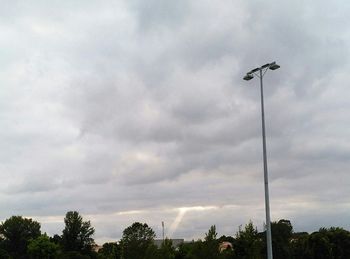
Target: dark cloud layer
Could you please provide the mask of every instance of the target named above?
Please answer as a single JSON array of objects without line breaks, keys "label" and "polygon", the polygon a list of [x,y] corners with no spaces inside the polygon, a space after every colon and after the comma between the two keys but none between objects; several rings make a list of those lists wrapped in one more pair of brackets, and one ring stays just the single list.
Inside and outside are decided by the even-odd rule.
[{"label": "dark cloud layer", "polygon": [[3,6],[0,24],[3,34],[1,42],[0,138],[2,145],[0,160],[1,218],[16,214],[34,217],[43,223],[43,230],[51,234],[60,232],[63,226],[63,214],[69,210],[78,210],[96,226],[96,239],[100,242],[119,238],[124,227],[137,220],[146,221],[160,234],[160,221],[166,221],[168,235],[173,237],[198,238],[214,223],[220,233],[233,235],[239,225],[251,219],[262,229],[264,215],[260,120],[260,99],[257,79],[246,83],[242,78],[244,73],[257,66],[276,60],[281,66],[280,70],[268,72],[265,77],[266,118],[271,197],[272,219],[289,218],[298,230],[312,231],[322,226],[338,225],[349,228],[349,193],[348,189],[350,148],[348,137],[349,120],[348,81],[349,60],[348,3],[343,1],[308,3],[301,1],[287,1],[282,4],[277,1],[223,1],[219,3],[210,1],[135,1],[108,2],[39,2],[28,4],[17,1]]}]

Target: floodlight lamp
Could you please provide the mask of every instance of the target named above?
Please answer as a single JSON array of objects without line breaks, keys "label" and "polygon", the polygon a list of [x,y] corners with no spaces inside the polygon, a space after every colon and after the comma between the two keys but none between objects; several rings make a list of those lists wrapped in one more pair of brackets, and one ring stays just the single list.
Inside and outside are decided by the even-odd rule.
[{"label": "floodlight lamp", "polygon": [[275,63],[277,62],[274,62],[270,64],[269,69],[271,70],[275,70],[281,67],[277,64]]},{"label": "floodlight lamp", "polygon": [[255,77],[251,74],[249,73],[247,73],[246,76],[245,75],[243,79],[247,81],[248,81],[254,78]]}]

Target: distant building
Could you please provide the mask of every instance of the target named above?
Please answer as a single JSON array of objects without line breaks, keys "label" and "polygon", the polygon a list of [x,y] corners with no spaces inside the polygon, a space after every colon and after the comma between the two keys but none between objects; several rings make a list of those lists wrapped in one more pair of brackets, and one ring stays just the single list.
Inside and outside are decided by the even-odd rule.
[{"label": "distant building", "polygon": [[[179,247],[183,242],[184,244],[184,239],[169,239],[172,243],[173,247],[175,248]],[[163,240],[161,239],[156,239],[155,238],[154,243],[158,248],[160,248],[163,242]]]}]

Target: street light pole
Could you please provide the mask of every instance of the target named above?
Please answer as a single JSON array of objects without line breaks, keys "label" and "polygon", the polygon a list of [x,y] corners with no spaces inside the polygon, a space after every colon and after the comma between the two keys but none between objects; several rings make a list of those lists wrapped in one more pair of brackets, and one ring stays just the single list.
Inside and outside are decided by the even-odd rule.
[{"label": "street light pole", "polygon": [[265,122],[264,108],[263,87],[263,80],[262,69],[260,69],[260,80],[261,102],[261,107],[262,125],[262,129],[263,151],[263,158],[264,172],[265,200],[266,222],[267,249],[268,259],[272,259],[273,258],[272,249],[272,242],[270,213],[269,196],[268,175],[267,163],[266,146]]},{"label": "street light pole", "polygon": [[[263,154],[264,176],[265,203],[266,221],[266,228],[267,250],[267,259],[273,259],[272,246],[271,224],[270,215],[269,193],[268,178],[267,158],[266,151],[266,145],[265,122],[264,106],[263,89],[263,78],[268,69],[275,70],[281,67],[274,62],[273,63],[269,63],[262,66],[254,69],[247,73],[243,79],[248,81],[254,78],[254,74],[260,78],[261,105],[262,129]],[[259,75],[255,73],[259,71]]]}]

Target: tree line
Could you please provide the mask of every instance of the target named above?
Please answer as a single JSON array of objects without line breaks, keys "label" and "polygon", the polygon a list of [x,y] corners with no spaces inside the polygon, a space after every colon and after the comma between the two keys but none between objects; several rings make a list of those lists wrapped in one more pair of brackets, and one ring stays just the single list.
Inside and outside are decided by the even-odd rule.
[{"label": "tree line", "polygon": [[[178,247],[174,247],[171,240],[165,239],[159,248],[155,245],[154,240],[156,236],[154,230],[145,223],[135,222],[124,230],[120,242],[110,242],[103,244],[102,248],[97,251],[93,237],[95,230],[91,225],[90,221],[84,221],[81,215],[76,211],[68,211],[64,219],[65,226],[61,235],[55,235],[51,237],[41,231],[40,223],[32,219],[19,216],[13,216],[0,223],[0,259],[126,259],[266,259],[266,245],[265,232],[259,232],[252,222],[247,223],[244,227],[241,226],[233,236],[218,236],[215,225],[210,227],[203,240],[200,239],[182,243]],[[290,221],[282,219],[271,224],[274,259],[350,259],[350,232],[342,228],[335,227],[327,228],[322,228],[310,234],[306,232],[294,232]]]}]

